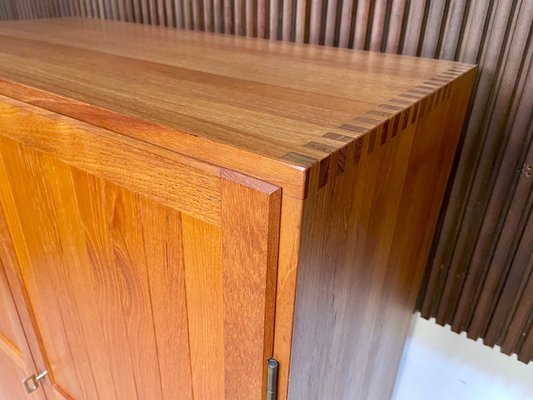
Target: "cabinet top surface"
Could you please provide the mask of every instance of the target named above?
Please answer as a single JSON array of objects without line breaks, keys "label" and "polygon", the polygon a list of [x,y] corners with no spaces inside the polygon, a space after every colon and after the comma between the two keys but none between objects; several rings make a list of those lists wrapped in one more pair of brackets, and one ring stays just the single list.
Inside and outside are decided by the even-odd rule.
[{"label": "cabinet top surface", "polygon": [[122,124],[142,123],[165,128],[177,135],[187,135],[226,146],[219,149],[237,149],[299,168],[305,168],[327,157],[351,141],[438,90],[474,66],[445,61],[315,46],[155,27],[128,23],[68,18],[0,23],[0,94],[16,97],[5,88],[14,82],[34,88],[53,97],[40,99],[41,106],[46,107],[47,101],[70,101],[86,107],[86,112],[74,112],[75,107],[63,108],[63,113],[94,124],[108,127],[103,120],[119,118]]}]

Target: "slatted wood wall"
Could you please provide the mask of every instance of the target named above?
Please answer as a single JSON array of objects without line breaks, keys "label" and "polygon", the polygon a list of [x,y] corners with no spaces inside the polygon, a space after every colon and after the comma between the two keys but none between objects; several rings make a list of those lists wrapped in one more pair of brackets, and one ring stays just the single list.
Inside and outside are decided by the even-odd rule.
[{"label": "slatted wood wall", "polygon": [[482,338],[490,346],[499,345],[505,353],[517,353],[520,360],[528,363],[533,357],[533,335],[530,330],[533,319],[533,187],[532,183],[533,145],[533,114],[532,43],[533,0],[38,0],[0,0],[0,19],[36,18],[59,16],[85,16],[130,21],[293,41],[447,59],[480,64],[475,97],[471,104],[471,113],[455,165],[454,177],[449,186],[447,204],[442,213],[440,225],[418,303],[424,318],[435,317],[438,323],[451,325],[454,331],[466,331],[470,338]]}]

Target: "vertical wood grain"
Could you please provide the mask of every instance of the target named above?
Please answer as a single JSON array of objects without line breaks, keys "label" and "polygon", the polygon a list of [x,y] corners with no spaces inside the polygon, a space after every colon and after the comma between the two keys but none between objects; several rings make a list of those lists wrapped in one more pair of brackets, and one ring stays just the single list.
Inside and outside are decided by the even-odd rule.
[{"label": "vertical wood grain", "polygon": [[[192,399],[191,368],[182,245],[181,215],[176,211],[20,145],[2,138],[0,144],[2,182],[0,199],[7,216],[10,234],[14,239],[16,251],[28,296],[24,300],[35,316],[35,322],[27,329],[38,334],[39,338],[36,350],[43,355],[45,365],[40,368],[49,370],[55,398],[105,399],[126,396],[130,398]],[[16,177],[23,176],[28,185],[15,185]],[[222,326],[217,336],[223,341]],[[35,220],[39,221],[37,230],[33,228]],[[222,295],[218,301],[222,310]],[[203,374],[215,375],[212,370]]]},{"label": "vertical wood grain", "polygon": [[449,97],[431,109],[424,99],[416,118],[412,115],[405,129],[395,135],[383,125],[378,128],[376,136],[382,141],[380,146],[371,143],[371,135],[364,136],[363,157],[348,160],[343,172],[332,179],[305,200],[302,227],[302,238],[298,270],[289,398],[385,399],[390,397],[415,304],[417,291],[428,255],[454,154],[473,82],[473,71],[456,81]]},{"label": "vertical wood grain", "polygon": [[193,390],[194,398],[224,398],[224,368],[224,333],[223,284],[223,278],[221,256],[221,235],[220,228],[183,215],[182,217],[183,251],[187,299],[187,309]]},{"label": "vertical wood grain", "polygon": [[[75,301],[67,289],[70,285],[64,262],[61,258],[61,246],[58,233],[52,222],[52,218],[56,213],[51,194],[46,186],[46,177],[41,175],[40,171],[42,163],[51,163],[51,159],[43,159],[29,149],[22,149],[2,138],[1,154],[4,185],[0,186],[2,193],[2,204],[13,240],[20,266],[24,272],[23,278],[31,297],[31,305],[39,323],[40,335],[44,341],[53,345],[49,348],[55,350],[44,355],[50,374],[50,378],[58,392],[83,399],[90,395],[98,399],[92,373],[88,373],[87,380],[83,381],[81,369],[85,368],[85,373],[90,364],[85,343],[81,339],[81,328],[76,309]],[[66,363],[79,367],[56,370],[49,368],[52,365],[62,365]],[[30,267],[34,260],[39,260],[39,267],[34,270]],[[28,185],[15,184],[22,176]],[[37,209],[33,208],[34,201],[42,205]],[[47,320],[43,322],[39,316],[47,315]],[[72,347],[78,350],[75,354],[71,351]],[[41,222],[34,225],[35,219]],[[39,284],[48,281],[47,285]],[[47,227],[51,229],[46,233]]]},{"label": "vertical wood grain", "polygon": [[[191,359],[190,348],[187,300],[184,249],[184,239],[190,240],[183,230],[182,214],[143,198],[139,198],[140,218],[143,230],[143,237],[146,254],[146,266],[148,274],[149,289],[154,326],[155,340],[162,390],[163,394],[162,399],[171,400],[175,398],[186,399],[193,399]],[[188,303],[191,314],[201,310],[194,310],[192,304]]]},{"label": "vertical wood grain", "polygon": [[222,252],[224,299],[224,337],[225,395],[227,399],[244,400],[263,398],[266,388],[266,361],[273,355],[274,313],[281,191],[278,187],[229,171],[225,170],[221,173],[222,189]]},{"label": "vertical wood grain", "polygon": [[[498,233],[505,222],[493,216],[504,212],[507,204],[519,200],[515,197],[501,195],[503,186],[512,191],[504,182],[515,182],[517,172],[527,160],[524,152],[507,151],[507,146],[527,148],[530,135],[528,129],[531,112],[527,96],[521,94],[521,83],[528,75],[531,40],[532,2],[525,0],[456,0],[442,1],[416,0],[283,0],[227,0],[131,0],[109,1],[100,0],[38,1],[4,0],[0,5],[0,19],[19,19],[74,15],[173,25],[183,28],[210,30],[295,41],[447,59],[481,64],[468,126],[461,141],[461,150],[454,168],[454,179],[450,185],[428,273],[419,303],[425,317],[436,316],[441,324],[451,324],[455,331],[466,330],[473,338],[485,335],[493,307],[478,306],[481,291],[490,290],[484,284],[489,268],[479,257],[487,252],[494,253],[497,245],[488,233],[491,225]],[[504,246],[493,267],[501,272],[501,279],[505,280]],[[516,116],[508,110],[523,104]]]},{"label": "vertical wood grain", "polygon": [[[17,384],[34,371],[35,367],[33,364],[31,355],[27,341],[21,324],[14,297],[15,292],[10,288],[5,270],[6,267],[12,267],[15,265],[8,265],[9,261],[7,256],[1,249],[0,252],[0,302],[0,397],[7,399],[23,399],[25,395],[22,385]],[[5,228],[5,222],[2,210],[0,209],[0,239],[6,246],[10,246],[10,239],[8,231]],[[38,398],[43,399],[43,392],[41,388],[37,393]]]},{"label": "vertical wood grain", "polygon": [[123,307],[122,313],[124,320],[128,346],[138,398],[163,398],[160,381],[160,372],[155,335],[147,267],[146,262],[144,235],[149,233],[143,231],[142,226],[139,222],[141,218],[137,196],[130,191],[106,185],[106,213],[108,217],[108,223],[113,251],[113,262],[122,287],[121,300]]},{"label": "vertical wood grain", "polygon": [[294,314],[294,300],[296,296],[296,290],[297,272],[300,248],[303,201],[287,196],[283,196],[281,208],[280,231],[276,295],[276,302],[274,356],[279,362],[278,389],[278,394],[283,400],[288,394],[288,387],[290,368],[290,361],[292,346]]},{"label": "vertical wood grain", "polygon": [[[9,295],[12,302],[16,309],[17,321],[13,322],[12,329],[19,339],[12,340],[16,345],[16,357],[20,356],[24,365],[17,361],[13,366],[13,357],[9,356],[10,360],[3,354],[0,363],[3,367],[0,393],[7,398],[19,396],[21,386],[13,388],[13,379],[20,380],[22,371],[24,379],[30,372],[45,369],[46,364],[39,347],[39,338],[34,329],[34,317],[31,310],[28,306],[29,300],[24,287],[19,264],[13,243],[13,237],[8,227],[4,210],[4,203],[0,208],[0,272],[8,285],[10,289],[3,292],[4,296]],[[4,183],[6,178],[2,167],[3,163],[0,156],[0,177]],[[35,393],[36,399],[40,400],[44,399],[44,393],[40,390]],[[19,326],[15,326],[18,321]],[[11,345],[9,350],[13,350]]]}]

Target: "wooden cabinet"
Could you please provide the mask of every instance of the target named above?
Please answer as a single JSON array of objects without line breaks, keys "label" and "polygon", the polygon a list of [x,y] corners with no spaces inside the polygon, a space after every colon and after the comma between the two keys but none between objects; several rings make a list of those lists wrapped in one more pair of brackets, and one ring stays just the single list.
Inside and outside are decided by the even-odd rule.
[{"label": "wooden cabinet", "polygon": [[[474,78],[474,67],[455,63],[152,28],[123,23],[64,19],[0,24],[0,230],[2,270],[0,276],[0,394],[8,400],[25,398],[21,379],[46,372],[29,397],[41,399],[205,399],[266,400],[269,377],[277,373],[277,399],[384,399],[390,396],[425,263]],[[267,360],[277,359],[279,371],[268,371]]]},{"label": "wooden cabinet", "polygon": [[[91,399],[127,399],[192,398],[193,392],[197,398],[251,398],[261,396],[264,358],[272,356],[273,304],[280,204],[280,188],[233,172],[199,164],[194,168],[174,160],[162,159],[147,161],[135,174],[112,153],[107,160],[99,160],[97,168],[108,168],[111,175],[95,173],[85,159],[70,165],[56,157],[14,140],[2,138],[0,146],[3,212],[14,244],[5,250],[12,252],[27,293],[27,306],[34,317],[33,330],[40,339],[37,348],[49,373],[54,398]],[[64,141],[60,146],[72,159],[83,150],[76,147],[69,149]],[[20,115],[39,129],[43,128],[37,115]],[[176,209],[175,204],[184,202],[189,205]],[[115,142],[112,149],[123,146]]]}]

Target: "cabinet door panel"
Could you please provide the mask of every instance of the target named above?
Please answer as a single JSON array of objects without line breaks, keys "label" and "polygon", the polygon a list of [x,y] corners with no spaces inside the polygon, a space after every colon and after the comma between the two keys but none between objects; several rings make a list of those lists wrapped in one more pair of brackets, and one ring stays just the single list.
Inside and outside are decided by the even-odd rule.
[{"label": "cabinet door panel", "polygon": [[32,369],[31,365],[26,365],[25,353],[26,349],[25,342],[25,338],[21,330],[19,319],[11,294],[4,271],[3,264],[0,258],[0,399],[16,400],[25,398],[25,392],[21,383],[22,380],[31,374]]},{"label": "cabinet door panel", "polygon": [[[17,361],[0,349],[0,398],[11,400],[25,400],[26,395],[22,385],[20,383],[24,376],[23,370],[20,366]],[[0,344],[1,347],[4,344]]]},{"label": "cabinet door panel", "polygon": [[0,197],[34,319],[33,328],[39,338],[38,350],[49,372],[48,392],[55,398],[108,400],[115,399],[261,399],[265,383],[264,362],[272,353],[273,306],[279,211],[279,189],[233,173],[221,177],[221,225],[202,220],[38,151],[5,138],[0,138]]},{"label": "cabinet door panel", "polygon": [[[0,399],[15,400],[20,400],[28,398],[26,392],[22,385],[22,381],[35,373],[40,372],[36,366],[28,345],[28,338],[22,328],[21,318],[29,320],[22,293],[13,289],[6,274],[14,271],[13,267],[16,263],[10,236],[8,232],[2,208],[0,206]],[[40,387],[31,394],[34,400],[44,399],[44,393]],[[23,299],[17,305],[15,298]]]},{"label": "cabinet door panel", "polygon": [[19,325],[18,316],[12,299],[11,292],[4,273],[3,266],[0,259],[0,349],[5,353],[15,360],[16,364],[23,364],[23,358],[21,350],[21,336],[18,328],[16,327]]}]

